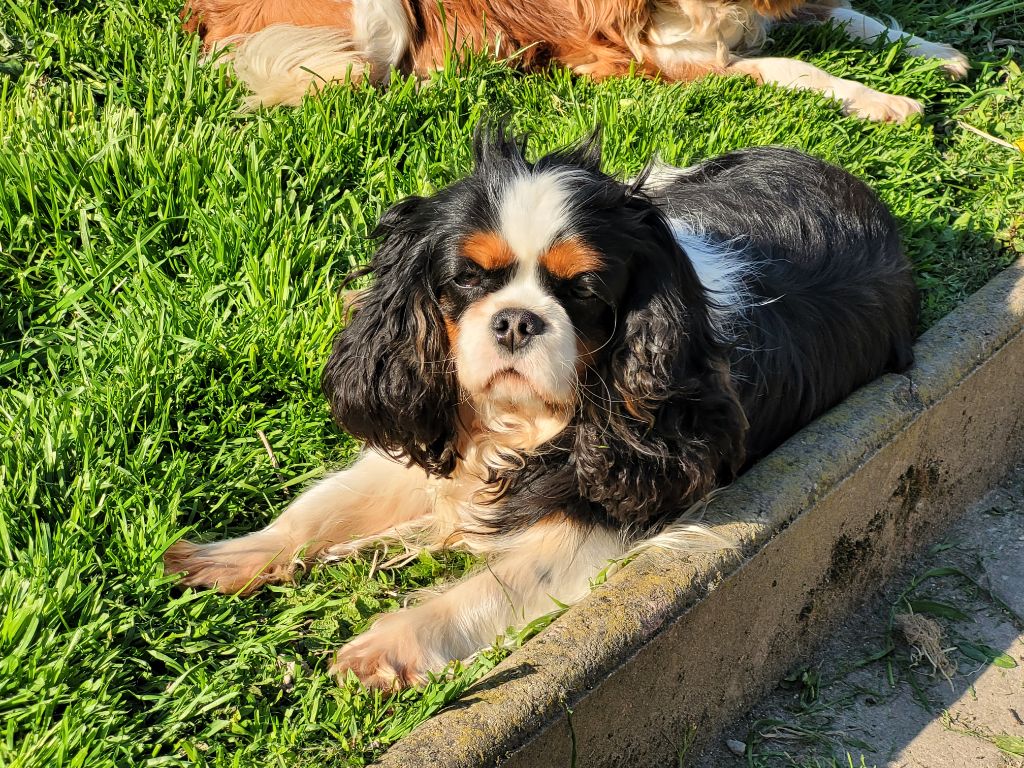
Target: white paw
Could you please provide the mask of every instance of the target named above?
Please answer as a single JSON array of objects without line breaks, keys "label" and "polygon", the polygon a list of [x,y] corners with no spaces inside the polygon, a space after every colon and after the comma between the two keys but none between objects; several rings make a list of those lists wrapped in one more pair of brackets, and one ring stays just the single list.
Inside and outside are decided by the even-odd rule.
[{"label": "white paw", "polygon": [[182,575],[177,585],[184,587],[214,588],[225,594],[250,595],[265,584],[288,582],[294,576],[297,566],[289,557],[281,558],[282,545],[257,533],[238,539],[202,544],[180,540],[168,547],[163,556],[165,574],[177,573]]},{"label": "white paw", "polygon": [[913,115],[923,113],[923,107],[919,102],[906,97],[879,92],[865,87],[863,91],[859,91],[844,101],[844,111],[848,114],[875,121],[884,122],[903,122]]},{"label": "white paw", "polygon": [[924,42],[909,45],[906,52],[912,56],[939,60],[943,61],[943,68],[951,78],[958,80],[965,77],[970,68],[970,62],[964,54],[951,46],[945,44],[922,41]]},{"label": "white paw", "polygon": [[382,617],[368,630],[354,639],[338,651],[329,672],[342,683],[348,671],[352,671],[365,687],[386,690],[398,690],[426,683],[428,671],[440,671],[446,663],[427,651],[421,643],[415,623],[407,620],[402,612]]}]

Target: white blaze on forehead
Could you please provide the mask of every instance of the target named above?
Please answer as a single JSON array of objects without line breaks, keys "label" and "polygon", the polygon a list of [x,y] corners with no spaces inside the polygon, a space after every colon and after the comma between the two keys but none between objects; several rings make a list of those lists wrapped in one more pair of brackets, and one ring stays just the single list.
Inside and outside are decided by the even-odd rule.
[{"label": "white blaze on forehead", "polygon": [[498,220],[499,231],[520,263],[520,273],[531,272],[542,254],[554,244],[560,233],[564,232],[570,223],[572,188],[579,175],[574,170],[566,169],[526,174],[515,177],[503,187],[499,203]]}]

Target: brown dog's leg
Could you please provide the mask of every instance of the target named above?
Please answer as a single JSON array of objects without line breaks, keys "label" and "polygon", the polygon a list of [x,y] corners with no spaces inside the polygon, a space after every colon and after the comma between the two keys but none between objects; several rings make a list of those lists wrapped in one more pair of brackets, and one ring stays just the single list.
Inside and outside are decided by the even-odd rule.
[{"label": "brown dog's leg", "polygon": [[816,3],[804,7],[805,14],[801,14],[801,20],[816,22],[831,21],[842,27],[847,36],[852,39],[873,43],[881,38],[890,43],[900,41],[905,42],[905,52],[911,56],[942,60],[945,71],[956,80],[965,76],[970,67],[967,57],[956,49],[946,44],[932,42],[904,32],[897,27],[888,25],[878,20],[854,10],[843,3],[832,6],[821,3]]},{"label": "brown dog's leg", "polygon": [[392,69],[399,66],[407,55],[412,38],[412,25],[403,0],[187,0],[185,28],[199,30],[208,50],[227,49],[217,60],[221,63],[231,62],[234,76],[250,90],[245,106],[299,105],[307,94],[317,92],[334,83],[367,77],[374,83],[387,81]]},{"label": "brown dog's leg", "polygon": [[923,108],[919,102],[906,97],[879,92],[861,84],[834,76],[812,65],[794,59],[780,58],[736,58],[726,69],[727,73],[745,74],[760,82],[798,90],[815,90],[839,101],[845,113],[872,120],[890,122],[902,122],[911,116],[922,112]]}]

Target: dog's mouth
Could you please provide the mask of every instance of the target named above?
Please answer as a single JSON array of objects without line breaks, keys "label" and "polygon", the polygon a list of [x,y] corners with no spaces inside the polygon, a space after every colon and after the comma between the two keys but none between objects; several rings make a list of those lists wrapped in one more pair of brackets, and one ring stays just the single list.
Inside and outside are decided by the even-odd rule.
[{"label": "dog's mouth", "polygon": [[505,386],[516,386],[528,388],[532,391],[534,389],[529,380],[525,375],[516,369],[511,367],[507,367],[500,370],[491,375],[485,384],[484,391],[490,392],[497,388]]},{"label": "dog's mouth", "polygon": [[521,407],[541,407],[544,411],[557,412],[564,410],[565,406],[536,384],[530,376],[514,368],[508,367],[491,374],[483,390],[484,395],[493,402],[499,402],[515,410]]},{"label": "dog's mouth", "polygon": [[534,401],[546,403],[551,399],[541,386],[540,388],[533,378],[519,369],[509,366],[495,372],[488,378],[482,392],[488,397],[492,399],[522,403]]}]

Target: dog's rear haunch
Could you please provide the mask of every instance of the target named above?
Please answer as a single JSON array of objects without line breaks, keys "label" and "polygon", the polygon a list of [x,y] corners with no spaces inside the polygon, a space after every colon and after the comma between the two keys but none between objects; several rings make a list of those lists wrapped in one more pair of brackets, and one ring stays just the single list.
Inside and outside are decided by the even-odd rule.
[{"label": "dog's rear haunch", "polygon": [[474,173],[428,198],[408,197],[384,214],[374,235],[380,240],[371,264],[375,278],[337,338],[322,381],[337,424],[367,444],[357,463],[311,486],[267,528],[239,539],[200,545],[180,541],[168,550],[164,563],[187,584],[243,593],[291,577],[294,565],[317,558],[342,558],[386,540],[414,549],[463,548],[487,560],[487,565],[445,591],[381,619],[340,651],[334,668],[378,687],[409,686],[492,643],[500,633],[583,597],[599,571],[640,547],[709,548],[726,543],[680,514],[805,424],[875,376],[910,365],[917,310],[917,291],[889,212],[868,187],[845,172],[794,150],[764,147],[731,153],[686,169],[658,166],[637,181],[623,182],[602,173],[596,140],[530,163],[519,141],[500,135],[478,140]]},{"label": "dog's rear haunch", "polygon": [[222,60],[233,59],[236,76],[251,90],[250,105],[298,104],[305,94],[349,77],[383,83],[393,70],[422,77],[443,66],[446,51],[487,50],[526,71],[557,63],[579,74],[600,79],[633,71],[670,80],[691,80],[707,74],[737,74],[789,88],[817,90],[839,101],[847,113],[875,120],[900,121],[923,109],[911,98],[883,93],[794,59],[753,56],[776,22],[836,23],[852,38],[864,41],[904,41],[906,54],[942,60],[947,71],[956,78],[967,73],[967,59],[955,49],[907,34],[849,8],[843,0],[543,0],[526,3],[510,0],[298,0],[190,0],[183,13],[186,28],[199,31],[208,49],[232,46]]}]

